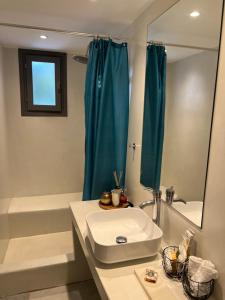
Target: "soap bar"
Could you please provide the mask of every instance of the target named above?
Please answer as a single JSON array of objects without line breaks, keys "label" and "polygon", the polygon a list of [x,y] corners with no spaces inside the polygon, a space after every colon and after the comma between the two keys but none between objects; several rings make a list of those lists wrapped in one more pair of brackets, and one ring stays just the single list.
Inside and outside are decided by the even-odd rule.
[{"label": "soap bar", "polygon": [[153,270],[147,269],[146,268],[146,273],[145,278],[144,276],[145,281],[149,282],[156,283],[158,278],[158,273]]},{"label": "soap bar", "polygon": [[154,300],[187,300],[186,296],[176,295],[173,291],[167,284],[165,280],[163,279],[164,273],[160,271],[158,273],[158,279],[156,283],[152,283],[148,282],[144,279],[146,275],[146,269],[142,268],[138,269],[140,268],[134,270],[135,274],[137,278],[147,295],[149,299]]}]

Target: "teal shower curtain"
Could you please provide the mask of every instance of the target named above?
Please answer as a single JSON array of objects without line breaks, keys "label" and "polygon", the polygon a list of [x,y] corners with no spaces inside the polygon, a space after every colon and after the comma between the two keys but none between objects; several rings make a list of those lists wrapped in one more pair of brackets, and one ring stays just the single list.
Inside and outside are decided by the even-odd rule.
[{"label": "teal shower curtain", "polygon": [[147,59],[145,83],[144,115],[143,118],[142,148],[141,163],[141,176],[140,181],[144,186],[149,187],[155,190],[158,190],[160,186],[161,166],[162,158],[164,131],[165,98],[166,72],[166,57],[165,46],[149,45],[147,48]]},{"label": "teal shower curtain", "polygon": [[85,126],[86,130],[85,147],[85,170],[83,194],[83,200],[91,200],[98,199],[103,191],[111,191],[115,186],[113,174],[114,169],[118,174],[121,170],[123,174],[120,185],[124,185],[125,175],[128,127],[129,99],[128,51],[127,53],[127,43],[116,44],[111,40],[96,39],[91,42],[89,46],[89,55],[86,78],[85,91]]}]

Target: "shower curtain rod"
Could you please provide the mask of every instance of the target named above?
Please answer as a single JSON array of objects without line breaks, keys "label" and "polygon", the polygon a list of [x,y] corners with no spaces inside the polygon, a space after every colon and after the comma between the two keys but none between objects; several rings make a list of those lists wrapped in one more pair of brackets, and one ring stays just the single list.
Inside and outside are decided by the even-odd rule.
[{"label": "shower curtain rod", "polygon": [[165,43],[157,41],[148,41],[147,44],[154,45],[163,46],[184,48],[191,49],[201,50],[210,51],[217,51],[220,49],[216,48],[210,48],[206,47],[194,46],[179,44],[169,43]]},{"label": "shower curtain rod", "polygon": [[[109,39],[109,38],[120,41],[133,41],[133,40],[116,36],[112,36],[108,34],[102,34],[86,33],[74,31],[65,30],[52,28],[37,26],[33,26],[20,24],[10,23],[0,22],[0,26],[2,26],[14,28],[25,29],[43,31],[53,32],[58,33],[65,34],[77,37],[92,38],[98,38]],[[183,45],[181,44],[165,43],[157,41],[147,41],[147,44],[161,45],[175,47],[180,47],[190,49],[202,50],[209,51],[218,51],[218,49],[216,48],[199,47],[195,46]]]},{"label": "shower curtain rod", "polygon": [[108,34],[102,34],[86,33],[74,31],[71,31],[59,29],[50,28],[37,26],[33,26],[20,24],[8,23],[1,22],[0,25],[1,26],[9,27],[13,28],[26,29],[32,30],[47,31],[52,32],[65,34],[78,37],[97,38],[103,38],[107,39],[111,38],[111,39],[123,41],[128,39],[125,38],[121,38],[116,36],[112,36]]}]

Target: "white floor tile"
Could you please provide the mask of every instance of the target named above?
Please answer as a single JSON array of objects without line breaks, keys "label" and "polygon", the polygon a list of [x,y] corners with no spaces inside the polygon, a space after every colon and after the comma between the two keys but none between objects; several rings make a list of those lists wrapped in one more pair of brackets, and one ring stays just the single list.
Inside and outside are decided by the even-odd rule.
[{"label": "white floor tile", "polygon": [[94,283],[92,280],[91,280],[83,282],[74,284],[71,285],[58,287],[34,292],[7,297],[2,300],[99,300],[101,299]]}]

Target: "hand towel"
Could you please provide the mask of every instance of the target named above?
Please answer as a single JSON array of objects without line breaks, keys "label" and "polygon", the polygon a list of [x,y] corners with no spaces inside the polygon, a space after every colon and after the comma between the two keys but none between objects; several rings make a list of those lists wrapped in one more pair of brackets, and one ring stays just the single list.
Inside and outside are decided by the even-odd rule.
[{"label": "hand towel", "polygon": [[191,278],[194,281],[202,283],[203,282],[208,282],[213,279],[217,279],[218,277],[218,272],[215,268],[205,265],[202,263],[200,267],[199,267],[197,271]]},{"label": "hand towel", "polygon": [[[210,292],[210,283],[206,284],[213,279],[217,279],[218,277],[218,272],[216,269],[214,264],[210,261],[206,260],[202,260],[202,259],[197,257],[191,256],[189,259],[188,271],[190,278],[193,281],[190,281],[190,287],[192,291],[191,293],[193,297],[202,297],[208,295]],[[197,284],[199,283],[204,283],[202,284]]]},{"label": "hand towel", "polygon": [[191,278],[194,274],[195,274],[201,265],[203,261],[201,258],[193,256],[191,256],[189,257],[188,268],[188,272]]}]

